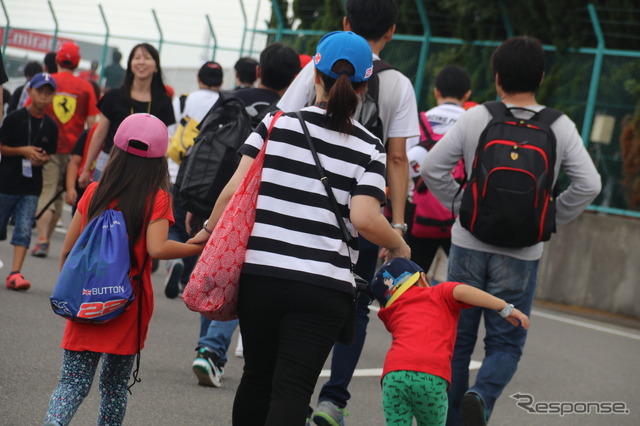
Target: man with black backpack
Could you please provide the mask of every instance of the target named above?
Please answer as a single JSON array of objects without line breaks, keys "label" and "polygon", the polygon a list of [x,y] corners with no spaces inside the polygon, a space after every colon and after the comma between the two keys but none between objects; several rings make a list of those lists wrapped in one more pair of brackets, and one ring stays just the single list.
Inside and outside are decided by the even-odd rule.
[{"label": "man with black backpack", "polygon": [[[386,176],[392,213],[391,224],[399,233],[404,234],[408,228],[404,218],[408,181],[408,163],[406,149],[406,139],[419,135],[418,114],[414,90],[410,80],[400,72],[381,60],[379,56],[384,47],[393,38],[398,10],[395,0],[347,0],[346,5],[346,16],[343,20],[343,29],[358,34],[367,40],[373,53],[373,75],[368,82],[366,94],[353,117],[382,141],[387,153]],[[344,410],[350,397],[348,387],[360,356],[366,336],[370,298],[362,293],[358,299],[355,342],[348,346],[340,343],[334,345],[331,366],[331,377],[323,387],[318,398],[318,405],[311,416],[314,423],[324,425],[344,425]],[[278,107],[285,111],[296,111],[313,101],[314,85],[314,66],[311,62],[303,69],[279,102]],[[353,271],[369,283],[372,279],[377,265],[378,248],[360,236],[359,241],[359,258]]]},{"label": "man with black backpack", "polygon": [[[515,37],[504,41],[493,53],[491,62],[497,93],[502,102],[489,102],[466,111],[428,154],[421,168],[421,174],[427,185],[444,205],[452,205],[459,216],[453,226],[447,279],[471,285],[509,302],[503,313],[515,307],[530,316],[536,285],[538,264],[543,250],[543,242],[549,239],[556,226],[563,225],[577,217],[597,196],[601,188],[600,177],[571,119],[564,114],[538,104],[535,95],[544,77],[545,61],[543,48],[535,38]],[[526,340],[526,330],[503,323],[502,318],[495,312],[476,307],[462,310],[458,324],[457,339],[452,362],[452,380],[449,391],[448,425],[485,425],[491,414],[497,399],[515,373]],[[469,388],[469,361],[475,345],[481,316],[485,324],[485,356],[474,384]],[[464,157],[468,181],[464,193],[449,173],[459,159]],[[570,181],[568,188],[557,195],[554,187],[561,168]]]}]

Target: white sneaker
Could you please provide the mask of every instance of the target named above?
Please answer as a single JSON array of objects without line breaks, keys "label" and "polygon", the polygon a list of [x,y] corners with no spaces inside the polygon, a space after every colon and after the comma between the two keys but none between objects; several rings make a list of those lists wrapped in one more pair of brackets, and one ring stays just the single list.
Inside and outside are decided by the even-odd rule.
[{"label": "white sneaker", "polygon": [[236,345],[235,352],[235,356],[239,358],[243,358],[243,349],[242,336],[240,332],[238,335],[237,347]]},{"label": "white sneaker", "polygon": [[217,356],[212,352],[203,347],[198,349],[198,354],[192,364],[192,368],[198,380],[198,384],[204,386],[221,387],[221,377],[223,374],[223,368],[217,365]]},{"label": "white sneaker", "polygon": [[180,259],[172,259],[167,262],[167,276],[165,280],[165,296],[168,298],[173,299],[177,297],[180,291],[180,281],[182,274],[184,270],[184,262]]}]

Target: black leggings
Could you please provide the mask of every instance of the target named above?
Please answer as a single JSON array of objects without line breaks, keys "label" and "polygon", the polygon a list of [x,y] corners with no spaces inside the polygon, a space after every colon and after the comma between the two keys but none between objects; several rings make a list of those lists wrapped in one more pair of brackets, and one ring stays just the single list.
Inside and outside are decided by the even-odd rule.
[{"label": "black leggings", "polygon": [[243,341],[245,366],[235,398],[233,410],[233,426],[287,425],[299,426],[305,423],[311,396],[324,363],[344,323],[353,300],[350,294],[307,283],[246,274],[241,277],[238,310]]}]

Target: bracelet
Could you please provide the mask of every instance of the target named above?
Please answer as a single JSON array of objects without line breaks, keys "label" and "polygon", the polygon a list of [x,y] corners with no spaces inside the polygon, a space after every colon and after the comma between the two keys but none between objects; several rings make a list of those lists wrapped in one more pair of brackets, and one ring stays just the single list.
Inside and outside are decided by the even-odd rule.
[{"label": "bracelet", "polygon": [[408,229],[408,225],[405,223],[402,224],[398,223],[392,223],[391,226],[395,229],[400,229],[404,235],[406,233]]},{"label": "bracelet", "polygon": [[512,304],[508,304],[500,311],[498,311],[499,315],[504,318],[505,318],[511,315],[512,311],[513,313],[514,305]]},{"label": "bracelet", "polygon": [[207,228],[208,218],[203,224],[203,230],[209,234],[212,234],[212,230],[210,230]]}]

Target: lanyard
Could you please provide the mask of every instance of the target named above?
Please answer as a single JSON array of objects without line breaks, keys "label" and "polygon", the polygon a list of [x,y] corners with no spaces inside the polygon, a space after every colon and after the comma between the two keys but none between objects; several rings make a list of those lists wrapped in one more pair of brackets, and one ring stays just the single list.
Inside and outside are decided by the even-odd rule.
[{"label": "lanyard", "polygon": [[[149,102],[148,102],[146,114],[150,114],[151,109],[152,99],[151,98]],[[132,116],[135,112],[133,106],[131,108],[131,114]]]},{"label": "lanyard", "polygon": [[32,128],[31,124],[32,120],[32,116],[29,112],[28,119],[28,130],[27,141],[29,146],[34,144],[42,129],[44,121],[44,116],[40,119],[40,123],[37,131],[35,135],[32,140],[31,133],[32,135]]}]

